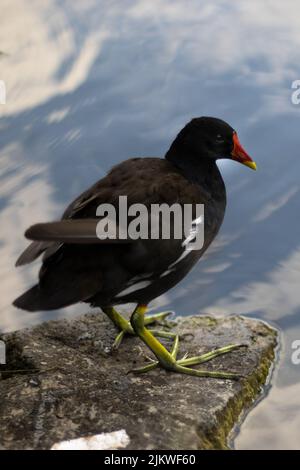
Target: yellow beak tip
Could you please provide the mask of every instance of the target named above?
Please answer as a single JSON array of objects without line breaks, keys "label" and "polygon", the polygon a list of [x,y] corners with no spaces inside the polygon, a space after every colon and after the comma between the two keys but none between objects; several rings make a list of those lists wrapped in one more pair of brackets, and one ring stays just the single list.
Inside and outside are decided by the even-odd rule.
[{"label": "yellow beak tip", "polygon": [[243,164],[250,168],[254,170],[257,170],[257,166],[255,162],[251,161],[245,161],[247,162],[243,162]]}]

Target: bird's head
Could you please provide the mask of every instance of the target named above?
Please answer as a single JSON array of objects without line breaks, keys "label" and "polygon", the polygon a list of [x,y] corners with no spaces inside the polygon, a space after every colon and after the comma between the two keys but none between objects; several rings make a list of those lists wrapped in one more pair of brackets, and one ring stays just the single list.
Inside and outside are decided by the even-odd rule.
[{"label": "bird's head", "polygon": [[194,161],[204,158],[214,160],[223,158],[238,161],[256,171],[256,164],[250,157],[239,142],[237,132],[231,126],[221,119],[210,117],[199,117],[191,120],[179,133],[171,146],[166,158],[172,160],[172,156],[177,157],[181,154],[185,158],[190,156]]}]

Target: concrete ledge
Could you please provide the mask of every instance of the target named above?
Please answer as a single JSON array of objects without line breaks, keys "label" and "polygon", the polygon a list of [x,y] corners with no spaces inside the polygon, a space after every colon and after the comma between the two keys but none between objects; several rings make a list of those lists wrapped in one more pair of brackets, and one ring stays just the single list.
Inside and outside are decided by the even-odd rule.
[{"label": "concrete ledge", "polygon": [[[215,359],[201,367],[238,372],[246,377],[237,382],[179,375],[159,369],[137,376],[127,373],[131,368],[146,364],[148,350],[137,338],[129,337],[124,340],[118,352],[112,354],[110,350],[116,331],[104,314],[88,314],[74,320],[51,321],[34,328],[7,334],[2,336],[7,346],[7,366],[1,366],[0,395],[0,449],[47,449],[62,441],[107,433],[122,433],[124,444],[111,444],[111,448],[142,449],[217,449],[226,448],[229,433],[240,418],[261,394],[272,364],[277,343],[277,332],[263,322],[237,316],[220,318],[196,316],[177,319],[177,325],[172,329],[182,334],[179,357],[186,353],[194,355],[232,343],[245,343],[249,346]],[[20,371],[12,373],[3,372],[5,368]],[[36,372],[28,369],[41,369]]]}]

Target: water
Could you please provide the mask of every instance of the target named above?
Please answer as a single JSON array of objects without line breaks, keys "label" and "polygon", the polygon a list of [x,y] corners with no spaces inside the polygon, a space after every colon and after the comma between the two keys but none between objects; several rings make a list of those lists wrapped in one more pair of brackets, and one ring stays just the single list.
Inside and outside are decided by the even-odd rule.
[{"label": "water", "polygon": [[224,162],[221,166],[228,192],[228,207],[221,233],[208,254],[180,285],[157,300],[156,306],[175,308],[178,314],[207,313],[240,313],[269,321],[281,329],[283,347],[271,392],[248,416],[235,442],[236,448],[300,448],[300,384],[299,379],[300,367],[291,363],[292,342],[300,337],[300,303],[299,274],[300,263],[299,182],[300,158],[298,151],[300,107],[291,103],[291,82],[300,78],[299,65],[300,35],[299,21],[300,7],[297,0],[264,2],[258,0],[233,2],[228,0],[211,2],[196,0],[189,1],[145,0],[135,2],[127,0],[50,1],[2,0],[0,23],[0,76],[7,88],[7,104],[0,106],[1,230],[0,251],[1,266],[0,327],[5,331],[34,324],[48,318],[70,316],[87,309],[82,305],[51,314],[31,314],[16,310],[10,305],[13,298],[34,281],[39,265],[14,270],[13,263],[26,244],[22,234],[27,226],[38,221],[54,220],[77,194],[103,175],[114,164],[131,156],[162,156],[178,131],[192,116],[209,115],[223,118],[238,130],[241,142],[258,164],[256,173],[234,162]]}]

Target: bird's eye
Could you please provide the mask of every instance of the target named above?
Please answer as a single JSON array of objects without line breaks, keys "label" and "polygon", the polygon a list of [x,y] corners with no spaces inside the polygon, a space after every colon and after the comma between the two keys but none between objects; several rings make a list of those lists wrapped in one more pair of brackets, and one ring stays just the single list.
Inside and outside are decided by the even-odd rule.
[{"label": "bird's eye", "polygon": [[219,133],[216,137],[216,142],[219,143],[224,143],[224,139],[222,135],[220,134]]}]

